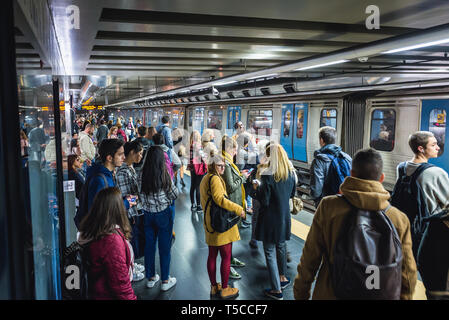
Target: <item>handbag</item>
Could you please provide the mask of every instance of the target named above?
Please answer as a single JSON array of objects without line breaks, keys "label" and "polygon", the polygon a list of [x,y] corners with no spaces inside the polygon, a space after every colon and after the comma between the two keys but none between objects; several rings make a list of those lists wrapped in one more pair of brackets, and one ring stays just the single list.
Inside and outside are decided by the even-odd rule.
[{"label": "handbag", "polygon": [[290,201],[290,208],[291,214],[295,215],[299,213],[303,208],[304,207],[303,202],[300,198],[295,196],[296,197],[291,198]]},{"label": "handbag", "polygon": [[[214,175],[212,175],[209,180],[209,192],[210,196],[206,204],[204,213],[207,213],[207,208],[210,203],[210,219],[211,219],[210,223],[212,227],[212,231],[207,230],[207,224],[205,220],[206,231],[209,233],[213,233],[215,231],[219,233],[225,232],[231,228],[240,221],[240,217],[233,212],[227,210],[217,205],[214,201],[212,197],[210,181]],[[229,198],[225,195],[224,195],[227,200]]]},{"label": "handbag", "polygon": [[207,165],[201,158],[201,163],[193,163],[194,170],[196,175],[200,175],[199,176],[203,175],[207,173]]}]

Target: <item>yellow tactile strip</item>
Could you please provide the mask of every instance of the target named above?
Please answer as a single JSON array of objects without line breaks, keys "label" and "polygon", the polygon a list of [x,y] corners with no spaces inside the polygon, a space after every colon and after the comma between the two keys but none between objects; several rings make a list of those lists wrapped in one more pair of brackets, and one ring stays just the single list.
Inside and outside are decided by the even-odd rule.
[{"label": "yellow tactile strip", "polygon": [[[292,218],[291,231],[292,233],[301,239],[305,241],[307,237],[310,227],[303,223],[297,220]],[[422,281],[418,280],[417,283],[413,297],[413,300],[427,300],[425,293],[425,288]]]}]

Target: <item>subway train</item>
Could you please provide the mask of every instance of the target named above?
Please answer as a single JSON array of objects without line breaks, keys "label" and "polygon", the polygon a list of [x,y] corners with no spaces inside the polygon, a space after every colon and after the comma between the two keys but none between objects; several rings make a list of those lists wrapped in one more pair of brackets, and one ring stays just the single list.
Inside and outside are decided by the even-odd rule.
[{"label": "subway train", "polygon": [[419,129],[434,132],[440,147],[439,157],[429,160],[449,172],[449,151],[445,151],[445,142],[449,136],[447,125],[447,115],[449,111],[449,95],[436,89],[408,91],[366,92],[345,94],[306,96],[292,100],[287,98],[276,101],[266,99],[242,101],[234,104],[225,104],[213,101],[209,103],[193,104],[168,105],[163,108],[134,108],[110,109],[108,112],[110,120],[120,115],[126,118],[141,119],[146,126],[155,126],[159,124],[163,115],[170,116],[172,129],[178,127],[191,132],[196,129],[202,133],[207,129],[213,129],[217,141],[224,134],[230,135],[234,133],[234,124],[238,121],[242,121],[248,131],[254,134],[258,141],[276,140],[283,146],[299,173],[301,184],[307,186],[310,166],[313,160],[314,151],[319,149],[318,131],[320,127],[331,126],[337,129],[337,144],[341,145],[344,151],[353,156],[358,149],[372,147],[380,151],[384,160],[385,188],[391,191],[396,180],[396,168],[399,163],[412,158],[413,154],[408,144],[408,136]]}]

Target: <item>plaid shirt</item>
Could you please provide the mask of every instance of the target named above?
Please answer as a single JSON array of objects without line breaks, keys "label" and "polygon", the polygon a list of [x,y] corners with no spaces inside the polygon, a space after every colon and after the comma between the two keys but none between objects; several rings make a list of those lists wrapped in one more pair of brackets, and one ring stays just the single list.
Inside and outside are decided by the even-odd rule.
[{"label": "plaid shirt", "polygon": [[[157,193],[146,194],[140,193],[139,198],[142,204],[142,209],[148,212],[153,213],[157,213],[162,211],[169,207],[177,197],[179,193],[178,189],[172,182],[170,189],[167,193],[162,190]],[[141,185],[142,174],[140,172],[139,177],[139,185]]]},{"label": "plaid shirt", "polygon": [[[139,195],[139,189],[138,178],[136,172],[132,166],[128,166],[125,162],[123,165],[117,169],[115,177],[116,181],[116,185],[120,190],[123,196],[132,195]],[[130,217],[142,215],[143,213],[139,212],[136,205],[127,210]],[[141,201],[138,199],[137,204]]]}]

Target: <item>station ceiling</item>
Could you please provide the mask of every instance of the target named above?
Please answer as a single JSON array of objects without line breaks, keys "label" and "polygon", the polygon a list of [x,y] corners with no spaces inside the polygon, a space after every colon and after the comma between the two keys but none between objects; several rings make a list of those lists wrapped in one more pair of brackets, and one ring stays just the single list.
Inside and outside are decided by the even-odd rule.
[{"label": "station ceiling", "polygon": [[[49,79],[44,77],[38,82],[36,76],[60,74],[67,77],[78,104],[91,98],[98,103],[106,104],[229,76],[256,71],[315,57],[393,37],[409,34],[447,23],[449,19],[449,0],[378,0],[374,2],[380,12],[380,29],[369,30],[365,23],[370,14],[365,11],[372,1],[358,0],[325,1],[321,0],[225,0],[167,0],[163,1],[141,0],[85,0],[71,1],[63,0],[33,1],[40,10],[36,10],[49,29],[54,29],[55,47],[48,46],[50,33],[39,33],[36,20],[27,15],[29,1],[17,0],[15,37],[18,75],[31,87]],[[276,77],[295,77],[299,79],[324,78],[341,74],[357,77],[363,76],[406,77],[412,80],[433,77],[449,77],[448,45],[434,46],[392,54],[377,55],[364,62],[356,60],[311,70],[283,72]],[[67,8],[74,5],[79,9],[79,29],[69,26]]]}]

